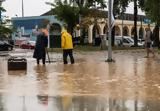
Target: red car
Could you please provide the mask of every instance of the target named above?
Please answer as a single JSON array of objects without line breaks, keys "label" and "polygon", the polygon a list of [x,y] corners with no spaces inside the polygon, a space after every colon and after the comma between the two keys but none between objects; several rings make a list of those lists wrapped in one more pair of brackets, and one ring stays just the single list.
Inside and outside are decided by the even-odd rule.
[{"label": "red car", "polygon": [[25,49],[34,49],[35,47],[35,41],[23,41],[20,46],[20,48]]}]

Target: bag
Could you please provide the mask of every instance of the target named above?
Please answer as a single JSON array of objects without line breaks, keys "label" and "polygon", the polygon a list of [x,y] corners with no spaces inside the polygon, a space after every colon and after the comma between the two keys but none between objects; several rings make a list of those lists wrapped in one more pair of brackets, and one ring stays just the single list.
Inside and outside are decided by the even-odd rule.
[{"label": "bag", "polygon": [[19,57],[12,57],[8,59],[8,70],[26,70],[27,68],[27,60],[25,58]]}]

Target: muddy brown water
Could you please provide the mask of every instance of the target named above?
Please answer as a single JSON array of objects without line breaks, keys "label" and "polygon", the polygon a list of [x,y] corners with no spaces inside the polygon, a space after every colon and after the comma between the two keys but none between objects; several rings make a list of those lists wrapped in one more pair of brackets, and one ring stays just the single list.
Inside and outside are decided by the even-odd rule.
[{"label": "muddy brown water", "polygon": [[28,52],[26,57],[28,62],[27,65],[27,71],[7,71],[7,61],[8,57],[0,57],[0,111],[160,111],[160,62],[159,55],[155,58],[144,58],[145,54],[145,51],[141,50],[139,51],[118,51],[113,53],[114,63],[108,63],[104,61],[107,59],[107,52],[103,51],[99,52],[75,52],[74,54],[76,63],[73,65],[69,64],[67,65],[63,65],[62,60],[62,55],[55,53],[50,55],[54,62],[50,63],[46,63],[46,65],[41,65],[37,66],[35,61],[32,57],[32,52]]}]

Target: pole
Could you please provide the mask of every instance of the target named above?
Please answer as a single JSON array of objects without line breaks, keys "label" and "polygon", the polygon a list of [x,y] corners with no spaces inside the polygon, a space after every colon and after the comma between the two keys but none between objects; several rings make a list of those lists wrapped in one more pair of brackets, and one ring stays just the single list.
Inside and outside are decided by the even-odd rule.
[{"label": "pole", "polygon": [[[142,40],[143,38],[143,31],[142,24],[143,26],[142,19],[143,19],[141,15],[141,26],[140,30],[141,36],[140,37],[142,38],[138,38]],[[142,41],[141,40],[141,42],[142,42]]]},{"label": "pole", "polygon": [[108,32],[109,30],[108,43],[108,57],[107,62],[113,62],[112,55],[112,50],[111,41],[111,37],[112,33],[111,35],[112,29],[112,25],[111,27],[112,23],[111,24],[112,20],[112,15],[111,10],[112,12],[111,8],[112,10],[112,0],[109,0],[108,4],[109,2],[108,7],[108,20],[109,28]]},{"label": "pole", "polygon": [[122,11],[122,47],[123,45],[123,36],[124,38],[123,33],[124,19],[124,13]]},{"label": "pole", "polygon": [[48,48],[50,48],[50,24],[47,25],[48,35]]},{"label": "pole", "polygon": [[[50,48],[50,24],[47,25],[48,35],[48,48]],[[49,54],[47,48],[46,49],[47,56],[50,64],[51,61],[50,60]]]},{"label": "pole", "polygon": [[50,59],[49,54],[47,48],[45,48],[45,49],[48,59],[49,64],[51,62]]},{"label": "pole", "polygon": [[[2,23],[2,10],[0,9],[0,26]],[[5,0],[0,0],[0,7],[2,6],[2,2]]]},{"label": "pole", "polygon": [[[0,9],[0,26],[2,23],[2,18],[1,15],[2,17],[1,11]],[[1,2],[0,5],[1,7]]]},{"label": "pole", "polygon": [[137,0],[134,0],[134,46],[138,46],[137,41],[137,12],[138,14],[137,5]]},{"label": "pole", "polygon": [[24,17],[24,5],[23,0],[22,1],[22,17]]}]

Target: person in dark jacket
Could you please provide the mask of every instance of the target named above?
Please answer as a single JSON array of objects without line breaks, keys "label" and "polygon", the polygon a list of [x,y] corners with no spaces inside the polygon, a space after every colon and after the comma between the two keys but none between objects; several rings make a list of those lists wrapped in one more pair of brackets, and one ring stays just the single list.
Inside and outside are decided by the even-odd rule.
[{"label": "person in dark jacket", "polygon": [[45,64],[46,56],[46,48],[48,45],[48,39],[46,34],[45,36],[45,33],[41,30],[43,29],[39,29],[39,33],[40,32],[37,36],[37,38],[34,52],[33,57],[34,58],[38,59],[37,60],[37,64],[39,64],[40,60],[42,59],[42,63]]},{"label": "person in dark jacket", "polygon": [[154,41],[153,39],[153,45],[160,48],[159,35],[159,29],[158,25],[156,25],[153,31],[153,37]]}]

